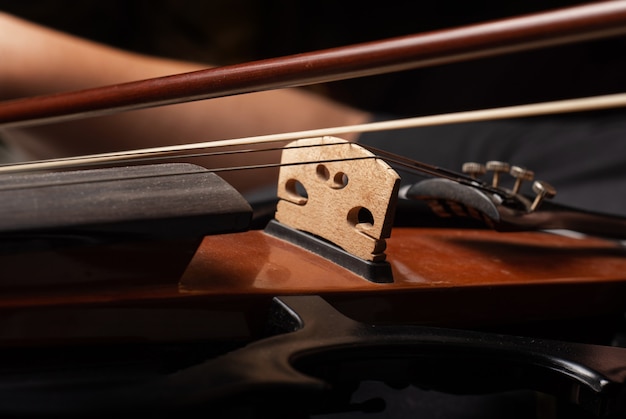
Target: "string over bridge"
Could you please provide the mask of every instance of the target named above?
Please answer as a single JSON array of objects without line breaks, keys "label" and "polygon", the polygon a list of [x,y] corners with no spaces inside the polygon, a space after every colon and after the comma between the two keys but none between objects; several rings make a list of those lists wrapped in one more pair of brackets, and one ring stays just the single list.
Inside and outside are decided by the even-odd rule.
[{"label": "string over bridge", "polygon": [[[286,146],[282,155],[277,194],[280,199],[277,206],[276,220],[290,227],[310,233],[329,241],[361,259],[377,262],[385,260],[385,238],[390,236],[400,177],[388,164],[360,146],[335,137],[320,137],[294,141]],[[299,162],[313,162],[305,164],[296,164]]]}]

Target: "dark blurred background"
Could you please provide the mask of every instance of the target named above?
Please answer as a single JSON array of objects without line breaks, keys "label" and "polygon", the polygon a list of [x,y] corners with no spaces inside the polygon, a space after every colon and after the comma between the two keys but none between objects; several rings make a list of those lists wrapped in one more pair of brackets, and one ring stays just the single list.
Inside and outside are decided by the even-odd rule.
[{"label": "dark blurred background", "polygon": [[[570,0],[527,0],[514,2],[479,0],[398,1],[392,0],[377,3],[321,0],[310,2],[279,0],[258,1],[244,0],[119,0],[78,2],[74,0],[0,0],[0,9],[55,28],[115,46],[144,53],[217,64],[229,64],[450,27],[584,3]],[[442,66],[311,87],[322,94],[370,110],[410,115],[426,114],[607,93],[622,91],[626,72],[626,37]]]}]

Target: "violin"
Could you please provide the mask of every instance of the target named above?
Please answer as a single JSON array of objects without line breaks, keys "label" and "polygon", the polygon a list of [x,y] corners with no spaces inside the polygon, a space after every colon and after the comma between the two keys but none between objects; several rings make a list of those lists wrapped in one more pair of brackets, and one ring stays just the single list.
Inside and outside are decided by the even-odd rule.
[{"label": "violin", "polygon": [[[283,147],[276,201],[271,203],[272,221],[262,220],[241,195],[212,171],[189,164],[156,164],[24,174],[21,169],[63,169],[126,159],[117,153],[11,166],[1,180],[3,290],[0,308],[4,326],[0,336],[6,360],[1,379],[5,396],[0,411],[27,416],[83,416],[210,413],[229,415],[306,415],[377,407],[351,405],[355,383],[372,379],[402,387],[412,385],[454,392],[488,392],[530,387],[577,404],[586,412],[603,418],[623,415],[626,348],[492,333],[505,325],[551,322],[623,313],[626,264],[622,243],[626,225],[623,218],[580,211],[545,201],[555,192],[549,183],[536,181],[537,197],[530,198],[496,180],[503,172],[520,181],[530,181],[529,170],[488,162],[495,179],[490,183],[477,178],[484,168],[474,162],[458,173],[380,152],[335,138],[327,132],[320,136],[291,135],[298,139]],[[412,58],[386,58],[393,45],[406,45],[413,38],[377,43],[381,56],[364,65],[358,53],[338,70],[318,68],[295,75],[290,65],[311,59],[312,54],[271,61],[284,73],[257,72],[268,63],[256,63],[143,82],[0,104],[0,121],[9,126],[64,120],[83,115],[294,85],[394,70],[463,57],[468,49],[483,54],[567,40],[585,26],[590,37],[625,33],[626,10],[622,1],[554,13],[556,31],[548,34],[532,27],[512,41],[486,37],[474,27],[418,38]],[[423,200],[442,218],[461,215],[501,231],[470,224],[458,228],[414,225],[433,221],[421,211]],[[466,39],[466,47],[454,43],[425,58],[416,46],[432,37],[437,43],[448,36]],[[401,190],[398,166],[420,172],[428,178]],[[153,99],[123,92],[140,88]],[[566,229],[584,236],[556,234],[552,229]],[[206,80],[229,74],[217,87]],[[160,91],[152,86],[166,83],[171,87]],[[152,150],[158,157],[172,150]],[[332,58],[339,50],[319,54]],[[497,22],[482,28],[502,28]],[[475,43],[465,37],[476,32]]]}]

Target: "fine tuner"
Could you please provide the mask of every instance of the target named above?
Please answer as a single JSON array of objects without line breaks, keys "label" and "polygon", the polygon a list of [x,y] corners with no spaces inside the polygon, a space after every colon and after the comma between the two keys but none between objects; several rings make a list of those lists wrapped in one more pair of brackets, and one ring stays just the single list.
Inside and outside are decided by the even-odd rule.
[{"label": "fine tuner", "polygon": [[[437,216],[444,217],[470,217],[481,221],[491,228],[500,231],[546,230],[570,230],[589,235],[622,240],[626,237],[626,218],[608,215],[573,208],[547,201],[556,196],[556,190],[550,183],[540,180],[534,180],[534,172],[523,167],[500,161],[489,161],[484,164],[475,162],[468,162],[462,165],[462,171],[468,179],[430,178],[410,186],[403,195],[407,198],[425,201]],[[524,182],[533,181],[531,188],[535,195],[531,199],[520,192]],[[513,184],[511,188],[502,187],[503,177],[508,174],[513,178]],[[488,173],[492,175],[491,183],[483,182],[480,177]]]},{"label": "fine tuner", "polygon": [[[518,194],[524,181],[534,181],[534,172],[524,167],[515,165],[500,161],[489,161],[485,164],[474,162],[467,162],[463,164],[462,171],[474,179],[478,179],[482,175],[488,172],[493,172],[492,182],[491,184],[493,188],[500,188],[501,175],[507,173],[515,179],[514,184],[510,191],[514,195]],[[532,191],[536,194],[534,200],[528,206],[528,211],[533,211],[537,210],[544,199],[550,199],[556,196],[556,189],[548,183],[540,180],[535,180],[532,185]]]},{"label": "fine tuner", "polygon": [[[378,153],[327,136],[347,133],[580,111],[626,105],[626,94],[582,100],[414,118],[410,121],[385,121],[321,132],[263,136],[263,143],[297,140],[282,151],[275,217],[263,231],[255,229],[253,209],[238,191],[210,170],[184,163],[138,165],[82,170],[86,167],[207,149],[211,147],[262,143],[258,137],[86,156],[0,167],[0,201],[2,326],[0,337],[6,360],[0,411],[17,416],[178,415],[207,412],[214,416],[300,416],[378,410],[379,403],[353,403],[351,393],[363,382],[392,383],[395,389],[413,386],[451,394],[538,390],[556,414],[570,412],[572,403],[581,405],[585,417],[624,417],[625,349],[536,339],[554,329],[560,337],[564,324],[618,318],[626,307],[624,249],[611,243],[532,233],[498,234],[494,232],[393,225],[400,180],[390,161]],[[193,100],[372,75],[626,33],[626,1],[610,1],[559,12],[546,18],[526,17],[387,42],[233,66],[73,93],[26,99],[0,105],[0,125],[23,126]],[[497,162],[467,164],[463,174],[415,162],[406,164],[431,178],[410,186],[404,197],[426,200],[441,216],[475,216],[498,230],[564,229],[626,239],[626,219],[581,211],[553,204],[554,189],[523,167]],[[541,325],[536,333],[519,338],[485,332],[521,326]],[[592,333],[574,333],[575,337],[608,337],[612,321]]]}]

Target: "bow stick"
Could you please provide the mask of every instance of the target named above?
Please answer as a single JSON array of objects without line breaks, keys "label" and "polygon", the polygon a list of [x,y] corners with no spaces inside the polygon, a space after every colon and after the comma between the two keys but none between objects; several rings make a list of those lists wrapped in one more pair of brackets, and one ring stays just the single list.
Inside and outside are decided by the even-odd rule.
[{"label": "bow stick", "polygon": [[187,73],[67,93],[10,101],[0,104],[0,126],[22,126],[54,122],[117,112],[267,90],[300,86],[380,74],[497,55],[507,53],[626,34],[626,1],[609,1],[466,26],[449,30],[442,30],[337,48],[203,70]]}]

